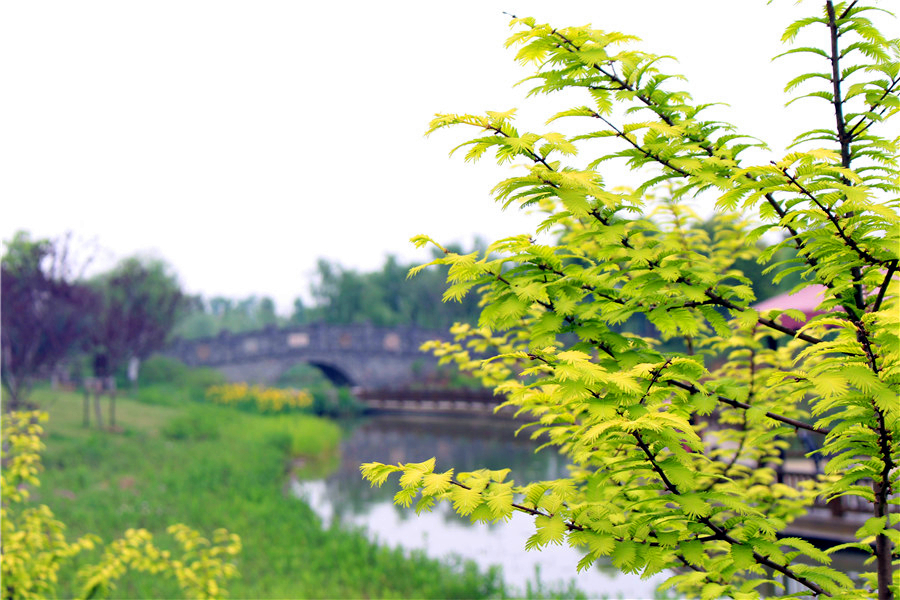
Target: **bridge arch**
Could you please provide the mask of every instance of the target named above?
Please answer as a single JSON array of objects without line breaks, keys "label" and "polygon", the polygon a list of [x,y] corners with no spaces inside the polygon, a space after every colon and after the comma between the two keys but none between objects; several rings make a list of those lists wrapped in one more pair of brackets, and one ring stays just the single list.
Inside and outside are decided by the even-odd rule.
[{"label": "bridge arch", "polygon": [[356,382],[340,368],[329,364],[317,361],[308,361],[306,364],[316,368],[332,383],[337,386],[346,386],[351,387],[356,385]]},{"label": "bridge arch", "polygon": [[[304,386],[316,383],[315,378],[319,375],[339,388],[343,386],[352,387],[357,385],[351,374],[347,373],[340,365],[335,365],[324,361],[312,359],[308,360],[285,361],[282,372],[275,380],[290,385]],[[296,373],[297,368],[306,367],[317,375],[312,375],[308,373]]]}]

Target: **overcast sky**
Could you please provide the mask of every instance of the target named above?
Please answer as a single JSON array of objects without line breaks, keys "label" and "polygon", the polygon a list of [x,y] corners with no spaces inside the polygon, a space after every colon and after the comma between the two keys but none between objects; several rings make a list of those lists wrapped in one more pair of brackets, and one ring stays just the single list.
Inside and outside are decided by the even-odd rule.
[{"label": "overcast sky", "polygon": [[[98,266],[135,253],[150,253],[172,263],[187,291],[208,296],[271,295],[286,313],[295,297],[305,295],[319,256],[362,270],[378,269],[388,252],[413,261],[428,256],[409,245],[410,236],[423,232],[442,242],[471,241],[475,233],[489,239],[531,231],[533,218],[494,206],[488,191],[511,171],[486,161],[472,165],[446,155],[460,138],[451,133],[422,136],[434,112],[478,112],[524,106],[525,86],[511,87],[527,74],[502,45],[509,33],[507,12],[562,26],[583,24],[640,35],[645,51],[675,55],[697,101],[730,103],[718,115],[778,148],[790,141],[800,123],[830,125],[833,117],[809,103],[785,112],[782,84],[799,69],[797,60],[770,61],[786,21],[818,3],[743,1],[600,0],[552,3],[544,1],[370,2],[234,1],[70,2],[5,2],[0,10],[0,164],[0,238],[7,240],[20,228],[42,237],[72,231],[78,240],[100,246]],[[567,106],[550,100],[521,113],[520,127],[541,131],[548,115]],[[613,169],[606,179],[613,184],[622,175]],[[884,30],[898,36],[895,19]]]}]

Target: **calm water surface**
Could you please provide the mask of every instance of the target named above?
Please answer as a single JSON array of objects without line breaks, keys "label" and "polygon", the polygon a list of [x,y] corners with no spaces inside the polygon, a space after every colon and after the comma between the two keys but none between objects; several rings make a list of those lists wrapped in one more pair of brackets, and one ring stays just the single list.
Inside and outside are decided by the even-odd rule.
[{"label": "calm water surface", "polygon": [[407,509],[393,505],[393,494],[397,491],[396,476],[381,488],[371,488],[360,476],[359,465],[364,462],[419,462],[436,456],[436,471],[512,468],[509,477],[521,482],[556,478],[565,474],[565,463],[550,449],[534,454],[537,445],[524,434],[514,438],[515,424],[481,418],[430,418],[399,416],[379,416],[352,427],[342,443],[341,467],[326,480],[290,482],[293,493],[307,501],[327,525],[335,521],[345,525],[365,527],[371,538],[387,545],[424,550],[429,556],[438,558],[454,554],[473,560],[484,568],[501,565],[506,583],[521,591],[538,577],[545,587],[564,588],[571,582],[591,597],[653,598],[656,586],[668,577],[664,572],[644,581],[639,576],[620,574],[608,565],[599,565],[579,575],[576,569],[581,554],[568,547],[551,546],[541,551],[525,552],[525,541],[534,531],[533,518],[517,512],[509,522],[497,524],[473,524],[455,514],[449,506],[442,504],[418,517],[412,508]]},{"label": "calm water surface", "polygon": [[[431,557],[439,558],[454,554],[473,560],[483,568],[501,566],[506,584],[522,592],[539,578],[545,588],[566,589],[573,580],[577,588],[591,597],[653,598],[656,587],[670,575],[667,571],[642,581],[637,575],[621,574],[609,564],[596,563],[591,570],[578,575],[576,566],[582,556],[570,547],[550,546],[541,551],[525,552],[526,539],[534,532],[533,518],[517,512],[508,523],[491,524],[473,523],[456,515],[447,504],[438,505],[433,512],[417,516],[412,508],[407,509],[393,505],[393,495],[398,489],[395,475],[381,488],[371,488],[360,476],[359,465],[365,462],[420,462],[436,456],[436,471],[512,468],[509,477],[519,483],[557,478],[565,474],[565,462],[550,449],[534,454],[537,444],[525,434],[514,437],[515,423],[485,418],[380,416],[350,426],[341,445],[342,456],[339,469],[326,480],[290,482],[293,493],[307,501],[327,526],[333,522],[365,528],[372,539],[384,544],[422,550]],[[842,550],[834,555],[832,567],[856,579],[859,573],[872,568],[863,566],[864,554]],[[784,581],[787,593],[804,591],[793,581]],[[777,591],[768,585],[763,593],[771,594]]]}]

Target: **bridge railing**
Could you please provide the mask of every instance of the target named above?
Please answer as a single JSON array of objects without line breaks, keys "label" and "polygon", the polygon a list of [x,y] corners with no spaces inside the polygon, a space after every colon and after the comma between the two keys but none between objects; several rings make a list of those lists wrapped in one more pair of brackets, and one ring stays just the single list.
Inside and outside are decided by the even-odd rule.
[{"label": "bridge railing", "polygon": [[448,339],[447,331],[421,329],[414,326],[381,327],[368,324],[337,324],[313,323],[305,325],[287,328],[271,327],[261,330],[238,333],[223,332],[213,337],[190,340],[177,340],[163,353],[177,358],[187,364],[212,366],[255,359],[263,357],[286,356],[308,352],[372,353],[376,352],[421,358],[432,358],[427,354],[421,353],[419,349],[424,342],[434,339]]}]

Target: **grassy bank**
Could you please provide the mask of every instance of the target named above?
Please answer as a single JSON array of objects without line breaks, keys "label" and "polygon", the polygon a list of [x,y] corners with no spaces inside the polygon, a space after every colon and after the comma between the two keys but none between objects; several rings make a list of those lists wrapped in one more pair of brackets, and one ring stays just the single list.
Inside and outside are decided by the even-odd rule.
[{"label": "grassy bank", "polygon": [[[49,505],[58,519],[67,524],[70,537],[92,531],[107,541],[118,537],[129,527],[143,527],[164,538],[166,525],[180,522],[206,532],[222,526],[242,537],[243,549],[238,561],[241,577],[230,584],[232,598],[486,597],[504,595],[497,573],[480,573],[473,565],[442,562],[374,545],[360,532],[322,528],[319,518],[302,502],[284,493],[290,464],[302,464],[300,476],[321,476],[335,466],[340,430],[331,422],[304,414],[262,415],[192,401],[176,388],[142,390],[136,398],[120,397],[117,403],[117,432],[102,432],[82,426],[81,395],[39,389],[32,398],[50,414],[44,458],[45,468],[36,501]],[[129,575],[120,582],[116,597],[179,597],[176,585],[153,576]],[[61,574],[61,597],[72,596],[75,565]]]}]

